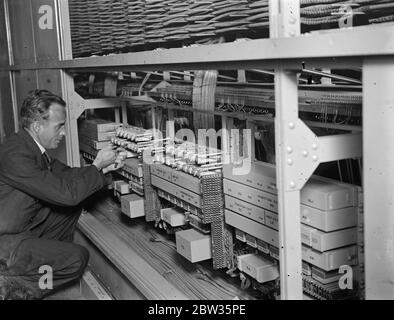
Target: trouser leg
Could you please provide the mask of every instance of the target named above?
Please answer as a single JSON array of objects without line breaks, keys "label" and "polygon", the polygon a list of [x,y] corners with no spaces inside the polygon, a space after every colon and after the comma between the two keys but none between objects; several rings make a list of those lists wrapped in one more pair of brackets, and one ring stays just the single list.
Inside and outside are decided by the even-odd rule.
[{"label": "trouser leg", "polygon": [[33,232],[37,237],[42,238],[62,241],[71,242],[73,241],[73,236],[77,223],[82,211],[82,207],[73,207],[71,208],[54,208],[51,213],[43,224],[37,227]]},{"label": "trouser leg", "polygon": [[[84,247],[71,243],[61,241],[35,238],[30,238],[22,241],[12,254],[8,263],[7,278],[16,293],[11,293],[9,298],[16,299],[22,299],[29,298],[38,299],[67,283],[80,277],[83,273],[88,261],[89,256],[88,252]],[[18,288],[22,288],[28,293],[28,297],[22,296],[18,296]]]},{"label": "trouser leg", "polygon": [[[86,249],[78,245],[71,243],[77,222],[81,213],[81,208],[61,208],[53,210],[44,223],[35,228],[31,233],[31,237],[22,241],[11,253],[7,262],[7,267],[0,271],[8,284],[9,297],[15,299],[36,298],[40,298],[67,283],[79,278],[82,274],[87,264],[89,255]],[[49,289],[52,283],[52,289]],[[51,278],[51,283],[48,282]]]}]

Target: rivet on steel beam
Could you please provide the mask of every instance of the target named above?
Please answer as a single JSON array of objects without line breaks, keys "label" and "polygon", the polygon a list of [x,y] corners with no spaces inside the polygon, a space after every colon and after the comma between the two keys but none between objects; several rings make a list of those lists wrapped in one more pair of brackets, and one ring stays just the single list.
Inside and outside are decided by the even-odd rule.
[{"label": "rivet on steel beam", "polygon": [[314,150],[317,150],[318,148],[318,146],[315,142],[312,146],[313,151]]},{"label": "rivet on steel beam", "polygon": [[312,158],[313,161],[316,162],[318,161],[318,156],[314,155]]},{"label": "rivet on steel beam", "polygon": [[291,181],[290,184],[290,188],[294,189],[296,186],[295,182]]},{"label": "rivet on steel beam", "polygon": [[309,154],[308,151],[304,150],[302,153],[303,157],[306,157],[304,158],[308,157]]},{"label": "rivet on steel beam", "polygon": [[295,124],[292,122],[289,123],[289,128],[292,129],[296,128],[295,127]]},{"label": "rivet on steel beam", "polygon": [[293,150],[293,148],[289,146],[288,145],[287,149],[286,149],[288,154],[292,154]]},{"label": "rivet on steel beam", "polygon": [[292,24],[294,24],[296,22],[296,18],[293,16],[292,15],[289,19],[289,23]]},{"label": "rivet on steel beam", "polygon": [[287,161],[287,162],[289,166],[293,165],[293,160],[289,158]]}]

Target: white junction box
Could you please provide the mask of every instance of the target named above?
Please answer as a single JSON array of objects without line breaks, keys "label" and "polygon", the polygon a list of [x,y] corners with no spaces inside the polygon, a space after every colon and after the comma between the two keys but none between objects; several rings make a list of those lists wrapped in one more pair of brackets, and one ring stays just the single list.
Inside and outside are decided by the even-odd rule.
[{"label": "white junction box", "polygon": [[351,228],[330,232],[324,232],[305,225],[301,224],[301,235],[302,243],[320,252],[328,251],[333,249],[342,247],[357,243],[357,228]]},{"label": "white junction box", "polygon": [[145,216],[144,205],[144,198],[135,194],[130,194],[121,197],[121,211],[126,215],[131,218],[135,218]]},{"label": "white junction box", "polygon": [[334,282],[338,282],[342,275],[344,274],[339,273],[339,270],[328,271],[328,272],[312,266],[311,270],[312,274],[312,278],[320,282],[320,283],[327,284]]},{"label": "white junction box", "polygon": [[310,247],[312,247],[312,243],[313,231],[316,230],[312,228],[301,224],[301,242],[306,245]]},{"label": "white junction box", "polygon": [[279,276],[278,267],[274,263],[267,259],[266,259],[259,255],[255,254],[244,254],[246,255],[241,255],[237,257],[238,267],[239,270],[247,274],[258,281],[260,283],[271,281],[277,279]]},{"label": "white junction box", "polygon": [[236,239],[240,240],[238,241],[246,242],[246,234],[242,231],[238,229],[235,228],[235,233]]},{"label": "white junction box", "polygon": [[330,210],[335,210],[348,207],[352,207],[356,205],[357,201],[357,197],[355,193],[355,189],[348,187],[314,179],[311,179],[304,187],[301,192],[301,203],[312,207],[318,209],[325,211]]},{"label": "white junction box", "polygon": [[317,230],[313,231],[312,242],[312,248],[321,252],[331,250],[337,248],[346,246],[357,243],[357,228],[351,228],[330,232],[328,233]]},{"label": "white junction box", "polygon": [[301,222],[308,225],[327,232],[346,228],[356,226],[357,224],[357,216],[355,207],[350,207],[334,210],[324,211],[304,205],[301,205]]},{"label": "white junction box", "polygon": [[119,193],[120,195],[129,194],[130,192],[130,187],[129,183],[126,182],[122,180],[119,180],[114,182],[114,187],[115,191]]},{"label": "white junction box", "polygon": [[303,245],[302,248],[302,259],[307,262],[317,267],[326,271],[331,271],[339,268],[343,265],[347,265],[351,266],[357,264],[357,246],[351,246],[332,250],[324,252],[319,252],[307,246]]},{"label": "white junction box", "polygon": [[185,214],[179,209],[177,208],[164,208],[166,209],[161,209],[161,219],[173,227],[177,227],[185,225],[187,223]]},{"label": "white junction box", "polygon": [[182,231],[176,232],[176,242],[177,252],[193,263],[205,260],[211,259],[212,255],[211,236],[206,234],[201,233],[193,229],[190,229]]}]

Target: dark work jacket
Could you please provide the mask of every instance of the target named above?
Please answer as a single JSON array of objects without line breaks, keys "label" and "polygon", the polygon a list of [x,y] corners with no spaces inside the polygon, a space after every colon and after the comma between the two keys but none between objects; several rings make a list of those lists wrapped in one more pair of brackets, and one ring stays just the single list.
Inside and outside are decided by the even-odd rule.
[{"label": "dark work jacket", "polygon": [[50,213],[53,206],[76,206],[83,200],[102,188],[108,183],[108,179],[94,166],[79,168],[72,168],[56,160],[51,160],[51,170],[48,169],[40,149],[28,132],[22,129],[16,134],[11,136],[0,148],[0,252],[2,248],[2,242],[5,246],[5,239],[22,239],[29,236],[29,231],[44,221]]}]

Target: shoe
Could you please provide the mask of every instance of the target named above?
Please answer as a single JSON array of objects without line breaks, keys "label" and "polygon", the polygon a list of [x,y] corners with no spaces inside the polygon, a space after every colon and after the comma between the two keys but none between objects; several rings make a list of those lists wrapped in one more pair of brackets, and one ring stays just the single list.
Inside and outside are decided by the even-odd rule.
[{"label": "shoe", "polygon": [[0,275],[0,300],[30,300],[34,299],[34,296],[32,292],[27,288],[21,285],[11,277]]},{"label": "shoe", "polygon": [[8,282],[5,277],[6,276],[0,275],[0,300],[7,300],[8,293]]}]

